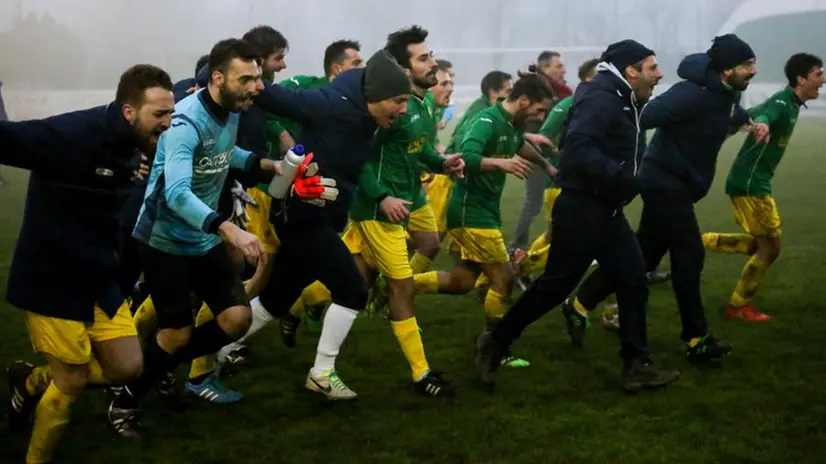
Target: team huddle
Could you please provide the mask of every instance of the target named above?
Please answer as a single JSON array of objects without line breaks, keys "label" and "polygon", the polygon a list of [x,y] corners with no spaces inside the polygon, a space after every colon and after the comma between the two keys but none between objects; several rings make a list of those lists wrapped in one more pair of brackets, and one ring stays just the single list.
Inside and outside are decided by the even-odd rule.
[{"label": "team huddle", "polygon": [[[623,389],[659,388],[678,379],[679,372],[656,366],[648,350],[646,332],[648,285],[664,254],[669,251],[687,358],[710,362],[729,354],[732,345],[709,332],[699,293],[705,248],[750,256],[725,312],[730,316],[759,322],[771,318],[752,305],[758,284],[780,251],[780,220],[770,184],[805,102],[817,98],[823,82],[822,60],[805,52],[789,57],[784,72],[790,84],[753,109],[741,108],[740,95],[757,71],[753,49],[734,34],[717,37],[708,51],[686,56],[677,70],[681,81],[654,99],[651,94],[662,76],[654,52],[632,39],[613,43],[600,57],[581,64],[575,93],[566,87],[560,54],[543,53],[527,73],[489,72],[480,82],[481,95],[456,123],[447,146],[440,145],[438,134],[452,117],[453,65],[435,58],[424,29],[414,26],[388,34],[386,45],[364,61],[358,41],[337,40],[324,51],[324,76],[297,76],[275,84],[289,48],[285,37],[269,26],[257,26],[241,38],[220,41],[198,61],[193,77],[173,84],[167,72],[152,65],[139,64],[123,72],[112,104],[32,121],[0,122],[0,163],[31,171],[24,218],[8,282],[7,301],[24,311],[32,347],[48,361],[42,367],[18,360],[8,368],[10,391],[7,416],[14,431],[33,423],[26,463],[50,463],[73,404],[88,385],[104,385],[113,396],[107,415],[114,432],[127,439],[140,437],[139,409],[144,396],[156,389],[166,407],[180,411],[186,406],[172,372],[182,363],[191,363],[183,391],[213,404],[231,404],[244,397],[220,382],[221,374],[242,368],[249,353],[246,340],[276,319],[285,346],[296,347],[299,324],[319,333],[315,362],[305,377],[305,388],[335,401],[358,398],[336,370],[335,361],[360,311],[384,314],[409,365],[414,392],[429,397],[454,397],[457,387],[428,363],[413,300],[420,294],[468,294],[476,288],[484,311],[484,328],[477,340],[475,363],[482,383],[492,389],[499,368],[525,368],[531,364],[511,350],[525,328],[560,305],[573,346],[582,347],[592,311],[609,298],[616,300],[616,313],[603,318],[620,335]],[[500,205],[508,175],[523,179],[538,175],[550,227],[526,251],[505,246]],[[725,183],[742,234],[701,233],[693,208],[712,185],[719,150],[728,136],[738,131],[749,132]],[[645,204],[638,229],[633,232],[622,209],[639,195]],[[432,270],[433,259],[445,248],[456,260],[450,271]],[[512,302],[512,289],[517,282],[525,291]]]}]

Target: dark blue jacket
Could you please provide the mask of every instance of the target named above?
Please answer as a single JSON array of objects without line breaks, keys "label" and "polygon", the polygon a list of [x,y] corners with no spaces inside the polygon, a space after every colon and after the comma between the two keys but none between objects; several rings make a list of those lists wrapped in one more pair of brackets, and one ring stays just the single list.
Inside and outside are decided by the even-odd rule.
[{"label": "dark blue jacket", "polygon": [[128,122],[123,117],[118,104],[113,104],[60,115],[41,120],[17,122],[0,122],[0,163],[31,170],[23,222],[9,276],[6,298],[13,305],[25,310],[57,318],[90,322],[94,320],[94,306],[99,305],[110,317],[114,315],[124,299],[117,282],[118,250],[118,231],[123,205],[132,189],[132,179],[140,158],[138,143]]},{"label": "dark blue jacket", "polygon": [[704,52],[685,57],[678,67],[678,75],[684,79],[659,96],[651,100],[642,111],[641,126],[645,129],[658,127],[643,160],[640,175],[642,187],[648,189],[678,191],[689,196],[694,203],[706,195],[711,185],[715,174],[718,154],[727,136],[749,120],[747,113],[739,104],[740,93],[724,85],[718,72],[711,69],[709,59]]},{"label": "dark blue jacket", "polygon": [[173,90],[174,100],[176,103],[190,95],[187,90],[195,86],[197,83],[195,78],[189,78],[176,82],[173,86]]},{"label": "dark blue jacket", "polygon": [[635,175],[644,146],[644,135],[638,125],[639,106],[635,102],[632,91],[628,84],[617,75],[607,70],[601,70],[591,82],[581,84],[577,87],[565,126],[564,136],[561,142],[562,153],[556,183],[560,188],[588,192],[600,197],[613,207],[620,207],[632,200],[637,192]]},{"label": "dark blue jacket", "polygon": [[330,86],[308,90],[290,89],[276,85],[266,85],[265,89],[255,100],[256,105],[267,112],[294,120],[302,125],[302,132],[297,142],[303,144],[308,152],[314,153],[314,160],[318,163],[320,175],[335,179],[340,191],[338,199],[322,208],[291,198],[285,202],[283,208],[272,205],[271,217],[276,225],[285,222],[308,221],[326,221],[339,231],[346,225],[349,209],[361,169],[367,159],[371,142],[378,127],[368,112],[366,99],[363,92],[364,69],[354,69],[337,76]]}]

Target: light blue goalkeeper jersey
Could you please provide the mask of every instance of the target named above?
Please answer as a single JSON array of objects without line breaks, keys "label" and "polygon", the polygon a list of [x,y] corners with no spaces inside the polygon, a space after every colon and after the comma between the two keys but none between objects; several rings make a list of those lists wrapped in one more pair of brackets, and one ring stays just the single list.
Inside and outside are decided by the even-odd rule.
[{"label": "light blue goalkeeper jersey", "polygon": [[136,239],[156,249],[175,255],[202,255],[222,242],[222,238],[216,234],[218,222],[223,220],[216,211],[220,196],[230,167],[248,170],[256,158],[252,153],[235,146],[239,117],[239,113],[230,113],[226,121],[218,120],[208,109],[202,95],[202,90],[176,103],[171,128],[162,134],[159,141],[144,200],[133,234]]}]

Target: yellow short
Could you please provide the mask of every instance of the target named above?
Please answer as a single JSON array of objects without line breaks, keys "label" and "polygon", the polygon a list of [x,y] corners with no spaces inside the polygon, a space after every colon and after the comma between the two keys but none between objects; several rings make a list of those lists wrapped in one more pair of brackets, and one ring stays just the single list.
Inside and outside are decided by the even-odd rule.
[{"label": "yellow short", "polygon": [[407,230],[414,232],[438,232],[437,223],[431,206],[427,203],[423,203],[423,205],[416,209],[411,211],[408,219]]},{"label": "yellow short", "polygon": [[271,207],[272,198],[266,193],[257,188],[252,188],[247,190],[248,195],[258,204],[257,208],[248,205],[246,210],[249,220],[246,227],[247,231],[256,236],[262,243],[268,254],[276,254],[280,246],[280,241],[277,236],[274,227],[269,219]]},{"label": "yellow short", "polygon": [[436,175],[434,180],[428,185],[427,200],[435,217],[437,228],[439,232],[446,232],[446,213],[447,205],[454,182],[451,177],[444,175]]},{"label": "yellow short", "polygon": [[743,228],[745,232],[753,236],[759,236],[773,238],[779,238],[781,234],[781,221],[775,201],[772,196],[763,196],[759,197],[751,196],[732,196],[731,201],[733,206],[735,221]]},{"label": "yellow short", "polygon": [[403,226],[374,220],[351,222],[348,226],[342,238],[352,254],[361,256],[369,266],[391,279],[400,280],[412,278],[413,274],[409,261],[406,239],[406,232]]},{"label": "yellow short", "polygon": [[553,187],[544,189],[544,202],[546,211],[546,217],[549,221],[551,218],[553,206],[556,200],[561,192],[561,188],[557,187]]},{"label": "yellow short", "polygon": [[484,264],[507,263],[510,259],[505,245],[504,238],[500,230],[495,229],[454,228],[448,231],[448,236],[452,238],[450,249],[451,253],[458,253],[461,260]]},{"label": "yellow short", "polygon": [[138,336],[129,308],[129,304],[124,302],[111,320],[97,305],[94,310],[94,323],[88,323],[45,316],[28,311],[26,322],[30,339],[36,352],[52,356],[67,364],[81,365],[89,363],[92,358],[92,343],[98,343],[120,338]]}]

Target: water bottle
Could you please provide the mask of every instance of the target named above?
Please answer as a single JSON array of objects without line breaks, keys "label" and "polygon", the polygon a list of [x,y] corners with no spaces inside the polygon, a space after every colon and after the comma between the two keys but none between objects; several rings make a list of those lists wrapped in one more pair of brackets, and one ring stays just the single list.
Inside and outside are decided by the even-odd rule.
[{"label": "water bottle", "polygon": [[268,188],[268,192],[273,198],[280,199],[284,199],[289,191],[290,187],[295,180],[298,168],[303,163],[305,156],[305,151],[303,145],[298,144],[286,152],[281,164],[282,175],[274,176]]}]

